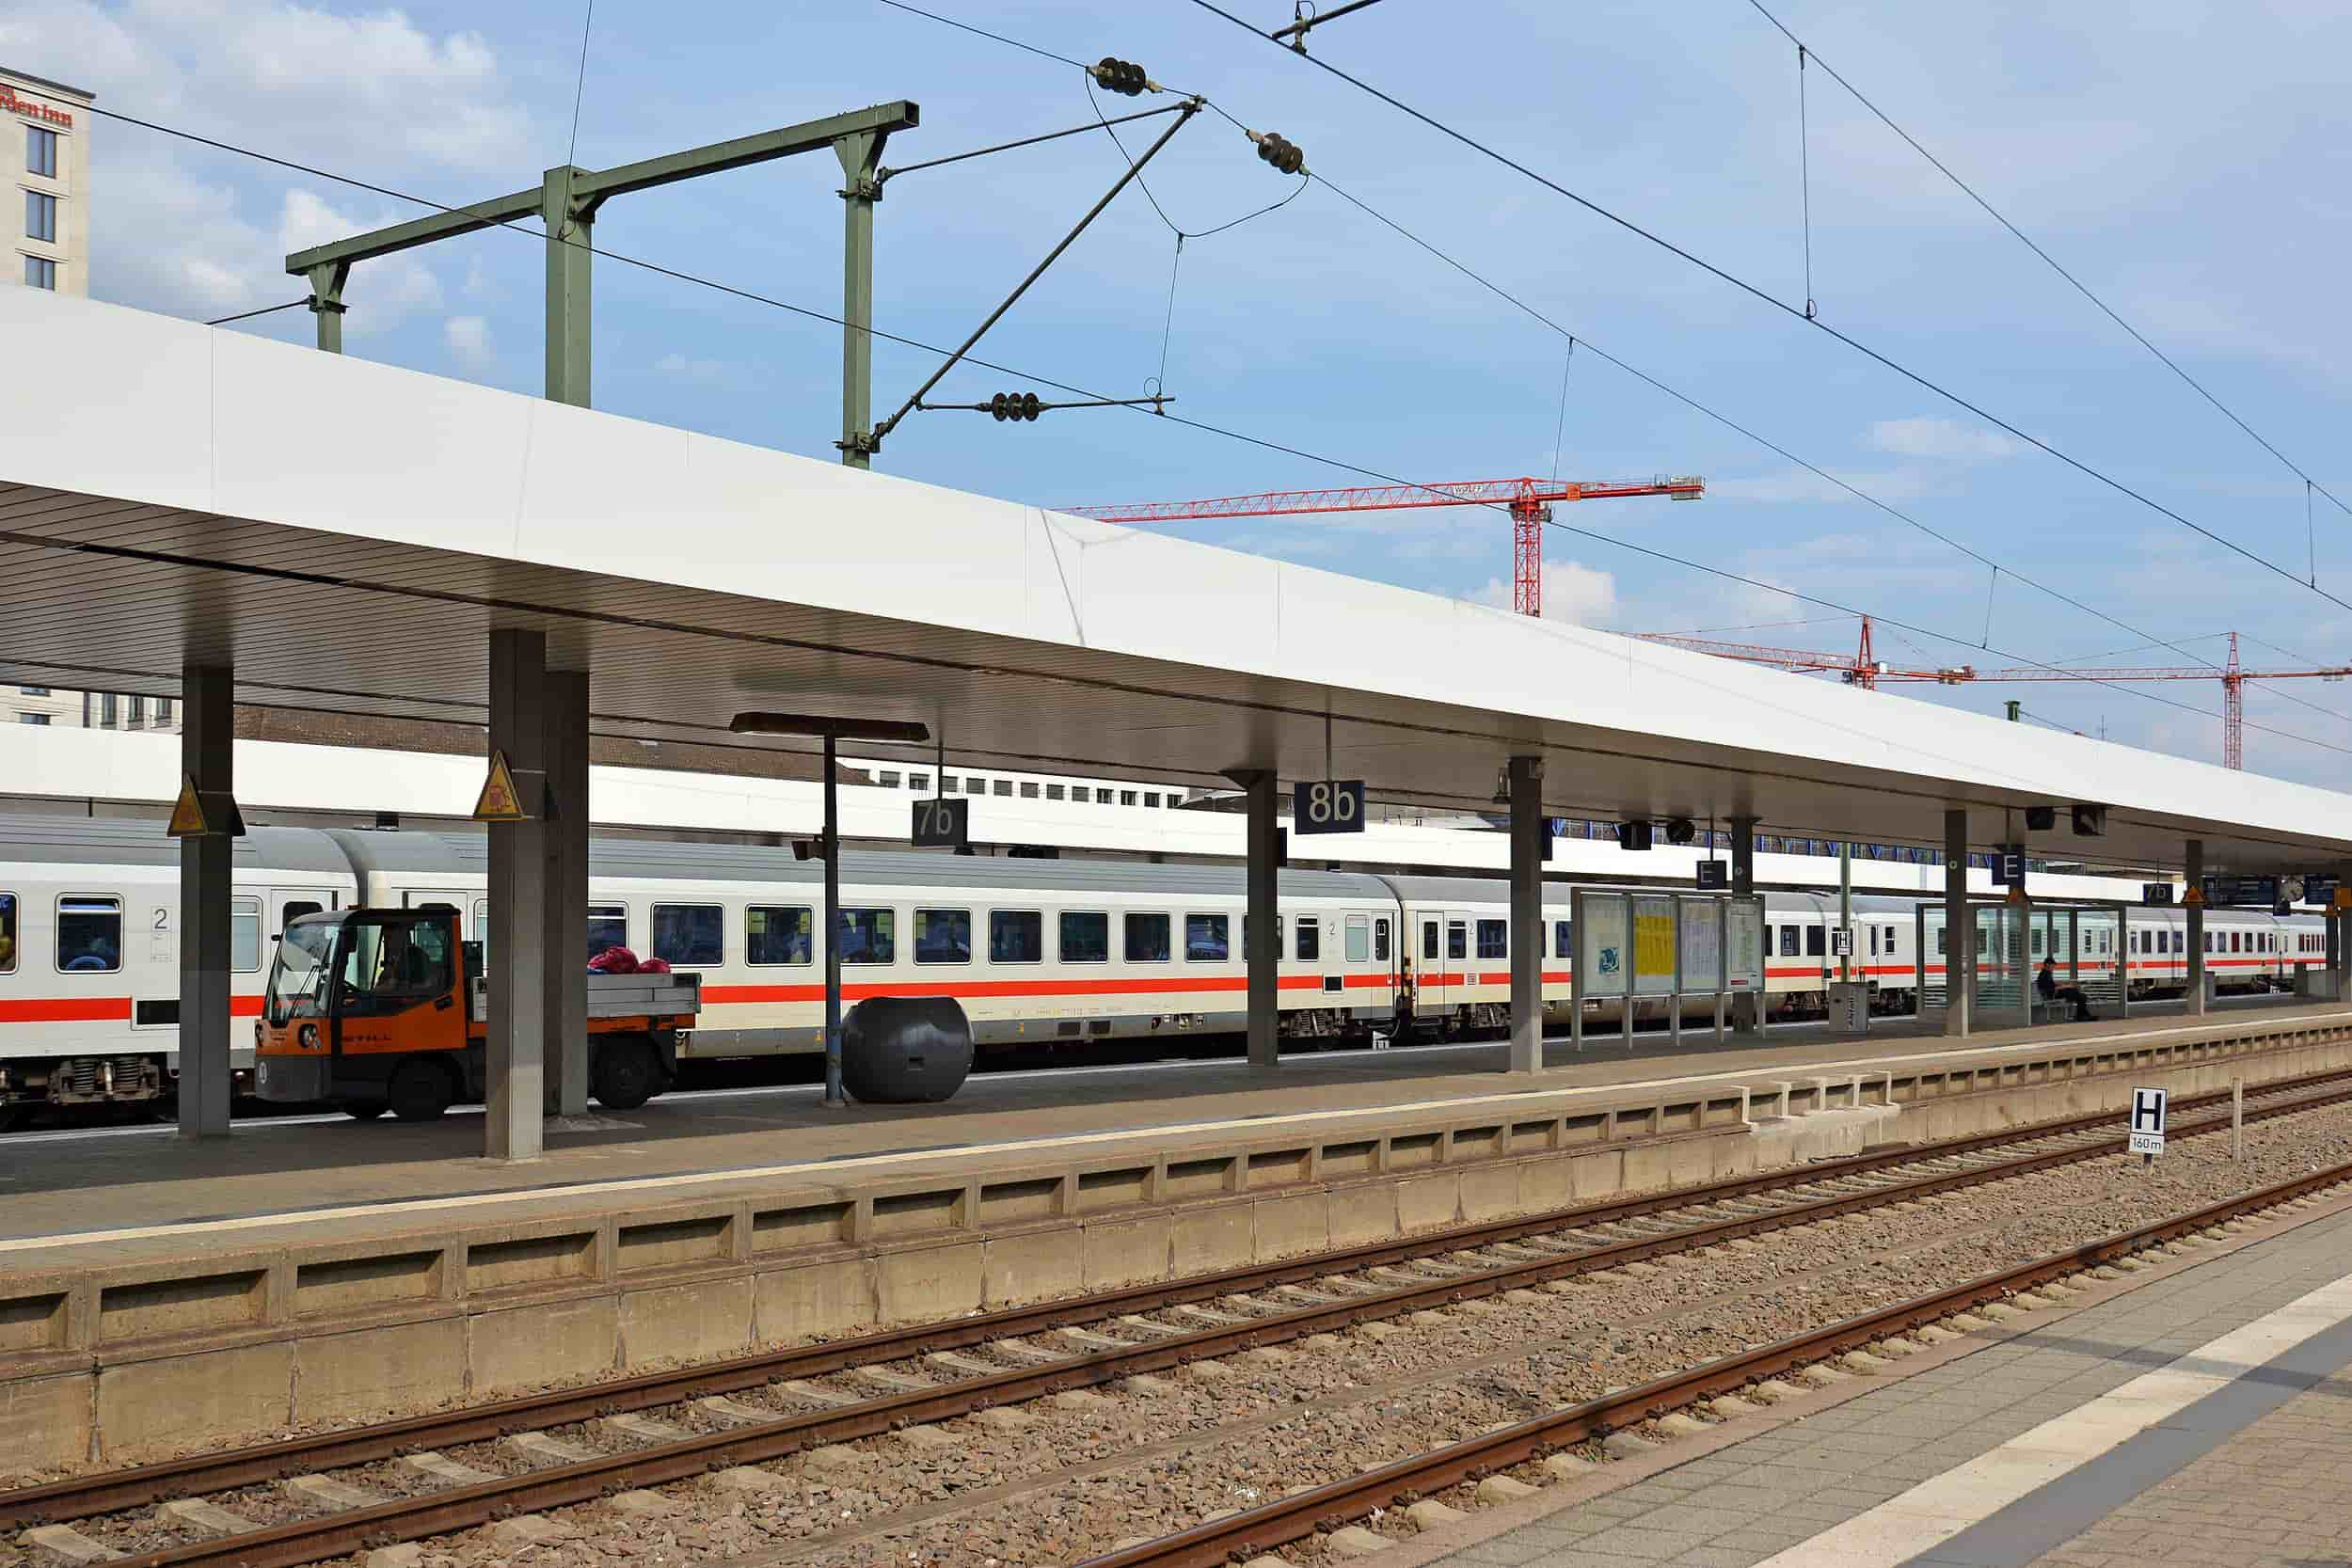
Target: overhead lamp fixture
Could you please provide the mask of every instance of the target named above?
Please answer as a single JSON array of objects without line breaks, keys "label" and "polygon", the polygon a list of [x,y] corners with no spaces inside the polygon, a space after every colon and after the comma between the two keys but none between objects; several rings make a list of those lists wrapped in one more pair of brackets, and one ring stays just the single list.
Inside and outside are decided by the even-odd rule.
[{"label": "overhead lamp fixture", "polygon": [[737,735],[818,736],[834,739],[873,740],[914,744],[928,741],[931,732],[923,722],[758,711],[736,714],[728,728]]},{"label": "overhead lamp fixture", "polygon": [[824,928],[827,933],[824,994],[825,1104],[829,1107],[846,1106],[842,1069],[841,992],[839,923],[839,845],[836,743],[843,738],[919,745],[931,737],[928,725],[916,721],[754,711],[736,714],[729,727],[737,735],[814,736],[822,737],[823,834],[813,848],[805,840],[794,842],[795,859],[821,858],[824,867]]}]

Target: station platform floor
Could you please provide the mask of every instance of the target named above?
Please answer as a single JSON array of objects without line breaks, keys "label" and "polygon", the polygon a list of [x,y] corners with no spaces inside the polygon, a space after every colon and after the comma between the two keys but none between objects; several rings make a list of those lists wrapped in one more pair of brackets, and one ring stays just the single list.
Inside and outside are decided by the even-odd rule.
[{"label": "station platform floor", "polygon": [[2241,1019],[2352,1018],[2344,1005],[2275,1002],[2226,1006],[2202,1022],[2152,1008],[2130,1019],[1988,1032],[1952,1042],[1907,1019],[1875,1023],[1867,1039],[1834,1037],[1820,1027],[1769,1028],[1761,1038],[1639,1033],[1632,1042],[1550,1040],[1540,1075],[1506,1077],[1501,1042],[1292,1054],[1270,1075],[1233,1060],[976,1074],[947,1103],[825,1108],[816,1085],[674,1093],[634,1111],[549,1121],[545,1156],[517,1164],[484,1159],[480,1113],[454,1113],[436,1124],[359,1123],[336,1115],[241,1120],[227,1139],[187,1142],[164,1126],[23,1133],[0,1139],[0,1272],[141,1261],[205,1246],[306,1243],[435,1221],[524,1221],[723,1196],[755,1182],[767,1192],[957,1172],[1152,1147],[1164,1149],[1296,1126],[1317,1132],[1481,1101],[1574,1111],[1650,1103],[1685,1087],[1747,1085],[1765,1094],[1778,1082],[1995,1058],[2060,1044],[2102,1051],[2228,1031]]},{"label": "station platform floor", "polygon": [[1876,1374],[1822,1389],[1590,1476],[1493,1518],[1477,1542],[1422,1537],[1381,1558],[1398,1568],[2344,1568],[2352,1555],[2352,1196],[2337,1196],[2285,1222],[2264,1222],[2246,1232],[1982,1333],[1963,1337]]}]

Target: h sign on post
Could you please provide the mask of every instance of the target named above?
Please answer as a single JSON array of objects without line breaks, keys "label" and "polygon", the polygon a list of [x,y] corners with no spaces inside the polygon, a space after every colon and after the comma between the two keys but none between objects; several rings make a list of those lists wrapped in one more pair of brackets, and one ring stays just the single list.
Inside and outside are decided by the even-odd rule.
[{"label": "h sign on post", "polygon": [[1319,834],[1365,832],[1365,785],[1362,780],[1346,781],[1319,781],[1301,783],[1295,786],[1294,825],[1300,834]]},{"label": "h sign on post", "polygon": [[2165,1088],[2134,1088],[2129,1128],[2129,1150],[2151,1158],[2164,1151],[2169,1093]]},{"label": "h sign on post", "polygon": [[913,802],[912,842],[917,847],[962,847],[968,843],[969,800],[961,799],[941,798],[919,800]]}]

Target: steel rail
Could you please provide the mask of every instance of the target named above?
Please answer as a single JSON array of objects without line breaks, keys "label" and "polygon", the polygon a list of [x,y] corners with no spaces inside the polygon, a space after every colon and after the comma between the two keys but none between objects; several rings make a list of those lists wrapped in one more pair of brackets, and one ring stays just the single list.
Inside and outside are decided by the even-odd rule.
[{"label": "steel rail", "polygon": [[[12,1528],[109,1513],[146,1503],[256,1484],[290,1475],[378,1462],[424,1449],[493,1440],[499,1437],[1007,1338],[1566,1230],[1598,1227],[1967,1155],[1991,1148],[2048,1140],[2113,1127],[2116,1112],[2104,1112],[1803,1165],[1717,1183],[1486,1222],[1289,1259],[739,1357],[707,1366],[642,1374],[585,1387],[522,1396],[469,1409],[437,1413],[63,1480],[0,1493],[0,1528]],[[2091,1158],[2122,1147],[2119,1137],[1900,1182],[1854,1190],[1787,1208],[1434,1282],[1430,1288],[1349,1299],[1342,1326],[1438,1304],[1709,1244]],[[2315,1096],[2299,1092],[2352,1081],[2352,1069],[2287,1078],[2264,1086],[2247,1118],[2263,1119],[2352,1098],[2352,1088]],[[1123,1367],[1089,1377],[1085,1370],[1116,1352],[1030,1371],[1049,1393],[1177,1363]],[[1323,1311],[1251,1319],[1247,1328],[1261,1338],[1234,1348],[1326,1330]],[[1143,1350],[1212,1342],[1231,1330],[1161,1338]],[[836,1411],[778,1418],[777,1430],[798,1430],[793,1423],[849,1414]],[[2184,1110],[2228,1101],[2223,1091],[2180,1101]],[[904,1397],[894,1396],[852,1408],[896,1410]],[[2227,1124],[2220,1120],[2175,1128],[2185,1137]],[[972,1379],[934,1390],[977,1390],[989,1380]],[[1196,1348],[1181,1361],[1228,1353]],[[935,1410],[901,1420],[941,1419]],[[993,1402],[1035,1395],[1001,1392]]]},{"label": "steel rail", "polygon": [[[780,1459],[819,1445],[845,1442],[1254,1348],[1557,1279],[2027,1174],[2122,1151],[2127,1140],[2117,1138],[1845,1194],[1774,1212],[1712,1223],[1679,1232],[1633,1239],[1373,1295],[1359,1296],[1079,1356],[1043,1368],[1019,1369],[882,1397],[848,1407],[786,1415],[758,1426],[691,1435],[668,1442],[122,1559],[123,1568],[292,1568],[373,1545],[469,1528],[523,1513],[592,1501],[617,1490],[671,1483],[715,1470]],[[2349,1087],[2263,1107],[2275,1117],[2352,1098]],[[2230,1119],[2217,1117],[2174,1130],[2182,1137],[2221,1130]]]},{"label": "steel rail", "polygon": [[1402,1498],[1441,1490],[1645,1420],[1699,1399],[1738,1389],[1749,1384],[2113,1259],[2257,1209],[2267,1208],[2352,1179],[2352,1163],[2345,1163],[1985,1275],[1961,1285],[1657,1379],[1144,1544],[1086,1560],[1077,1568],[1218,1568],[1359,1517]]}]

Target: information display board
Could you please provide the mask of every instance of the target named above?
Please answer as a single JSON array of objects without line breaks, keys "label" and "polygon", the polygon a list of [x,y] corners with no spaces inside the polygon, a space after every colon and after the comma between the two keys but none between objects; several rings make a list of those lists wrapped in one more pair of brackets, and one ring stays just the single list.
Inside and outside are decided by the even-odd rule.
[{"label": "information display board", "polygon": [[1631,898],[1634,958],[1633,989],[1638,995],[1665,995],[1674,993],[1677,982],[1677,927],[1675,898],[1670,895],[1636,895]]},{"label": "information display board", "polygon": [[1629,968],[1627,900],[1623,895],[1583,895],[1575,984],[1580,994],[1592,997],[1621,996],[1627,991]]},{"label": "information display board", "polygon": [[1763,985],[1765,927],[1761,903],[1734,901],[1725,907],[1726,990],[1760,991]]},{"label": "information display board", "polygon": [[1724,956],[1724,901],[1712,898],[1687,898],[1678,901],[1678,911],[1682,990],[1686,993],[1708,994],[1722,990]]}]

